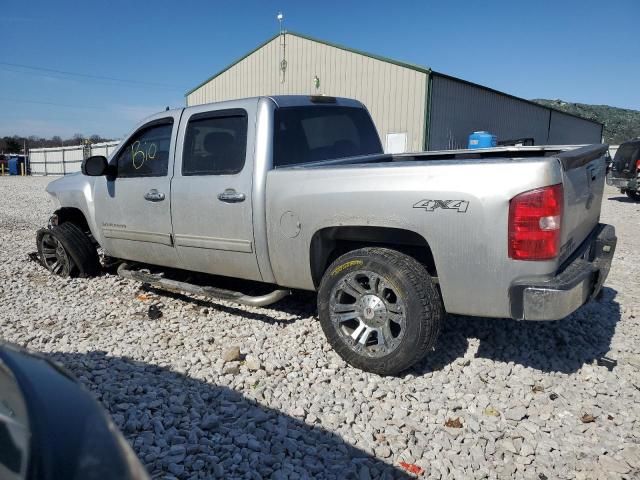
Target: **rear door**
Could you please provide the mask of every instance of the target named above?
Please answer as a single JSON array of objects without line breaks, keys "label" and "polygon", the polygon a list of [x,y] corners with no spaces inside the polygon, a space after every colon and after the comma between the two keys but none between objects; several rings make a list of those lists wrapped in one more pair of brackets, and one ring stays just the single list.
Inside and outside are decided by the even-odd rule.
[{"label": "rear door", "polygon": [[172,184],[172,214],[174,241],[183,268],[196,271],[255,280],[261,279],[256,257],[253,230],[252,207],[252,181],[257,100],[218,103],[218,109],[212,110],[210,105],[187,109],[183,115],[178,140],[178,149]]},{"label": "rear door", "polygon": [[167,266],[178,266],[178,257],[171,238],[170,190],[173,165],[174,149],[181,110],[156,115],[142,125],[127,139],[110,160],[111,167],[116,174],[108,177],[98,177],[95,181],[95,217],[102,236],[102,245],[108,253],[114,257]]}]

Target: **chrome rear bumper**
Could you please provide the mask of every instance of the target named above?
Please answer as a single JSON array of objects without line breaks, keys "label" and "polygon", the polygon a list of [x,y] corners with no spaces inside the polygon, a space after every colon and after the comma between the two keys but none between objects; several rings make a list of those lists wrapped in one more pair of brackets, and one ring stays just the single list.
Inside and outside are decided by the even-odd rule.
[{"label": "chrome rear bumper", "polygon": [[599,293],[608,274],[615,250],[617,240],[614,226],[599,224],[589,237],[573,255],[571,260],[559,273],[552,277],[542,279],[520,280],[510,288],[511,310],[513,318],[523,320],[558,320],[564,318],[592,299]]}]

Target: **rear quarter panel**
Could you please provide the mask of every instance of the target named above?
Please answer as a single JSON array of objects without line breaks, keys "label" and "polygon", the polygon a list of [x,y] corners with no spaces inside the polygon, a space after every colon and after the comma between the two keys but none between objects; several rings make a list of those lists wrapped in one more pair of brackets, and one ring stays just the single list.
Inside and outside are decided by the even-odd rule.
[{"label": "rear quarter panel", "polygon": [[[562,182],[561,166],[556,158],[529,159],[412,161],[350,166],[303,167],[272,170],[267,174],[267,231],[270,257],[275,279],[280,285],[304,289],[314,289],[310,265],[310,244],[314,233],[323,228],[335,226],[376,226],[406,229],[420,234],[430,245],[435,261],[445,306],[449,313],[502,317],[510,316],[508,289],[514,279],[552,273],[557,267],[557,261],[529,262],[509,260],[507,253],[507,228],[509,200],[520,192]],[[438,208],[430,209],[415,207],[427,200],[456,200],[468,202],[466,211]],[[290,225],[292,221],[300,223],[299,233],[292,237]]]}]

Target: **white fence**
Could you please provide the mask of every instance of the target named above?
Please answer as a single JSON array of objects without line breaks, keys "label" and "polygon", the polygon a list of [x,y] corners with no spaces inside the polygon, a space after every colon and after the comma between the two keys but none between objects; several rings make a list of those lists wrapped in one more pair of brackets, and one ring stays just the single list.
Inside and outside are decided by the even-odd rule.
[{"label": "white fence", "polygon": [[101,155],[108,157],[120,143],[116,142],[106,142],[83,146],[61,147],[33,149],[29,150],[29,161],[32,175],[64,175],[80,171],[82,160],[87,157],[93,155]]}]

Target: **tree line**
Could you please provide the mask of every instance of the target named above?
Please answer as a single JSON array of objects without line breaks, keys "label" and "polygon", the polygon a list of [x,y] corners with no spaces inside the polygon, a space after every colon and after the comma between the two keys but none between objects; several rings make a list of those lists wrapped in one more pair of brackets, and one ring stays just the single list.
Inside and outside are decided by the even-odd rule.
[{"label": "tree line", "polygon": [[37,148],[43,148],[75,146],[82,145],[88,142],[92,144],[114,140],[95,134],[87,137],[81,134],[77,133],[70,138],[63,139],[61,136],[53,136],[49,138],[34,136],[25,137],[16,135],[12,136],[5,136],[0,139],[0,153],[22,153],[26,145],[26,150]]}]

